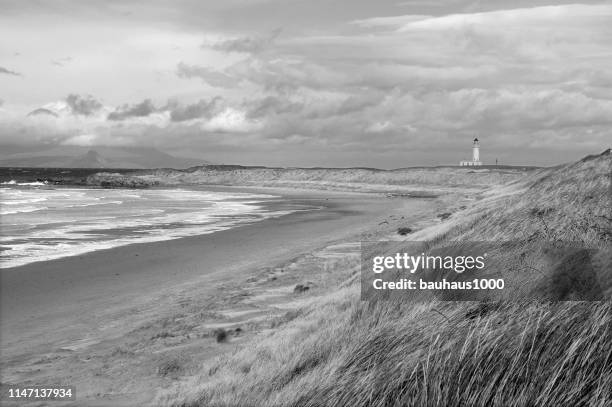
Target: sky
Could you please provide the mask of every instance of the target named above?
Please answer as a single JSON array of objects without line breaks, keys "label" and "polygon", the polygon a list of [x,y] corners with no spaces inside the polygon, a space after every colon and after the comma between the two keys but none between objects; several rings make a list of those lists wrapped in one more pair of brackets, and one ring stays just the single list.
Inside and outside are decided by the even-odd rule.
[{"label": "sky", "polygon": [[447,0],[408,0],[386,1],[340,0],[108,1],[24,1],[0,0],[0,149],[13,151],[71,146],[142,146],[217,163],[278,166],[359,166],[385,168],[454,164],[471,158],[471,139],[479,137],[484,164],[554,165],[610,148],[612,133],[612,2],[598,1],[571,2],[536,0],[501,1]]}]

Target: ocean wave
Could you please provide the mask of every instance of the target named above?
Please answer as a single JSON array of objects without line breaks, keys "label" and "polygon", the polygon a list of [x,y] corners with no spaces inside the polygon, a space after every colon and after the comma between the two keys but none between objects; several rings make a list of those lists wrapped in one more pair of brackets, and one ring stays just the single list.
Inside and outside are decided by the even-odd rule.
[{"label": "ocean wave", "polygon": [[[180,229],[168,229],[164,227],[149,229],[146,235],[123,237],[100,241],[87,241],[69,240],[51,245],[31,242],[13,245],[6,241],[1,258],[0,269],[20,266],[36,262],[47,261],[84,254],[90,252],[114,248],[136,243],[148,243],[172,240],[192,236],[208,234],[232,228],[242,224],[251,223],[269,218],[282,216],[294,212],[291,210],[269,212],[256,217],[247,217],[230,219],[205,225],[195,225]],[[79,238],[87,238],[88,234],[80,234]]]},{"label": "ocean wave", "polygon": [[26,207],[11,209],[5,210],[7,209],[1,209],[0,211],[0,215],[11,215],[21,213],[27,213],[39,211],[44,210],[49,208],[45,206],[41,206],[43,207]]},{"label": "ocean wave", "polygon": [[37,197],[39,198],[24,199],[8,200],[4,200],[2,201],[2,205],[21,205],[34,203],[39,202],[47,201],[47,198],[43,197]]},{"label": "ocean wave", "polygon": [[0,185],[6,185],[25,186],[41,186],[48,185],[48,181],[44,181],[42,182],[38,181],[34,182],[26,182],[20,183],[14,180],[4,182],[0,183]]},{"label": "ocean wave", "polygon": [[98,202],[86,203],[78,204],[66,205],[65,208],[84,207],[94,206],[105,205],[113,204],[115,205],[119,205],[123,203],[123,201],[117,200],[115,201],[110,201]]},{"label": "ocean wave", "polygon": [[[136,243],[155,242],[211,233],[305,209],[294,207],[284,210],[273,211],[261,203],[265,201],[275,201],[280,197],[262,194],[213,192],[198,190],[154,190],[132,191],[73,188],[43,189],[22,189],[8,188],[10,192],[1,194],[4,201],[20,202],[10,207],[3,207],[2,215],[24,212],[38,212],[34,215],[13,216],[9,218],[12,226],[0,238],[3,246],[11,248],[0,253],[0,268],[14,267],[35,262],[51,260]],[[45,206],[26,204],[30,199],[46,199]]]}]

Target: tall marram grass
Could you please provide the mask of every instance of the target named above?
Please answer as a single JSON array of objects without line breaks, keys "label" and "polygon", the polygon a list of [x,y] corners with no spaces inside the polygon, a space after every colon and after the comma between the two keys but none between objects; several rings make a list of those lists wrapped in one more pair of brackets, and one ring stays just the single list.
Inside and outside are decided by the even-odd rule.
[{"label": "tall marram grass", "polygon": [[332,379],[312,389],[290,404],[308,406],[325,405],[344,406],[469,405],[500,405],[504,406],[539,405],[609,405],[611,401],[608,391],[612,385],[612,351],[610,345],[610,307],[607,303],[596,307],[573,304],[556,305],[505,306],[486,316],[466,319],[463,306],[454,308],[448,321],[433,325],[431,315],[424,323],[408,324],[404,321],[372,328],[354,351],[344,359]]},{"label": "tall marram grass", "polygon": [[284,330],[263,338],[254,345],[218,359],[204,369],[202,376],[190,380],[161,398],[173,406],[431,406],[475,405],[523,406],[535,405],[552,406],[608,406],[612,401],[609,391],[612,386],[612,311],[610,303],[537,303],[515,304],[434,303],[412,306],[405,304],[370,304],[359,301],[355,292],[338,301],[334,300],[307,312],[303,318],[294,321]]},{"label": "tall marram grass", "polygon": [[[431,302],[416,304],[389,302],[370,303],[359,300],[358,278],[353,277],[318,303],[302,310],[299,317],[277,330],[260,336],[246,346],[203,365],[200,375],[186,380],[158,396],[158,404],[180,406],[469,406],[612,406],[612,306],[611,302],[525,302],[520,300],[489,303],[460,302]],[[517,249],[536,260],[538,243],[554,240],[580,242],[589,247],[609,249],[611,237],[610,198],[610,166],[612,158],[609,152],[565,167],[540,172],[521,184],[515,182],[513,195],[491,199],[465,222],[451,220],[456,223],[433,241],[442,244],[449,240],[525,240]],[[599,277],[609,297],[612,281],[609,274]],[[508,253],[509,261],[518,256]]]}]

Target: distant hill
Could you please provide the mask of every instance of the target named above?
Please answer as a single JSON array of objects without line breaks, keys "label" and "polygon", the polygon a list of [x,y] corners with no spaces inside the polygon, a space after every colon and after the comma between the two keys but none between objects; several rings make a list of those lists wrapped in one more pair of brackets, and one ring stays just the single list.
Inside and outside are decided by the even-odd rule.
[{"label": "distant hill", "polygon": [[129,169],[166,168],[186,168],[198,165],[207,165],[207,161],[189,158],[177,157],[160,151],[154,148],[144,147],[115,147],[97,146],[93,147],[67,146],[62,146],[45,149],[30,150],[24,151],[13,146],[0,149],[4,153],[0,153],[0,167],[35,167],[58,168],[124,168]]},{"label": "distant hill", "polygon": [[101,156],[97,151],[93,150],[89,150],[87,153],[74,159],[70,164],[70,167],[79,168],[108,168],[109,164],[108,160]]}]

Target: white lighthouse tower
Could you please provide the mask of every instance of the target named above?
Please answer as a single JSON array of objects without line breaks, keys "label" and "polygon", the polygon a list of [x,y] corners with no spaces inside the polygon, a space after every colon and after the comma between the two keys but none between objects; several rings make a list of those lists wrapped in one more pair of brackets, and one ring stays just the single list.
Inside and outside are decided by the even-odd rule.
[{"label": "white lighthouse tower", "polygon": [[478,138],[473,139],[472,156],[472,161],[462,161],[460,162],[460,166],[481,166],[482,162],[480,161],[479,150],[480,147]]},{"label": "white lighthouse tower", "polygon": [[481,164],[480,162],[479,153],[479,142],[478,138],[475,138],[473,142],[473,157],[472,161],[475,163],[477,162]]}]

